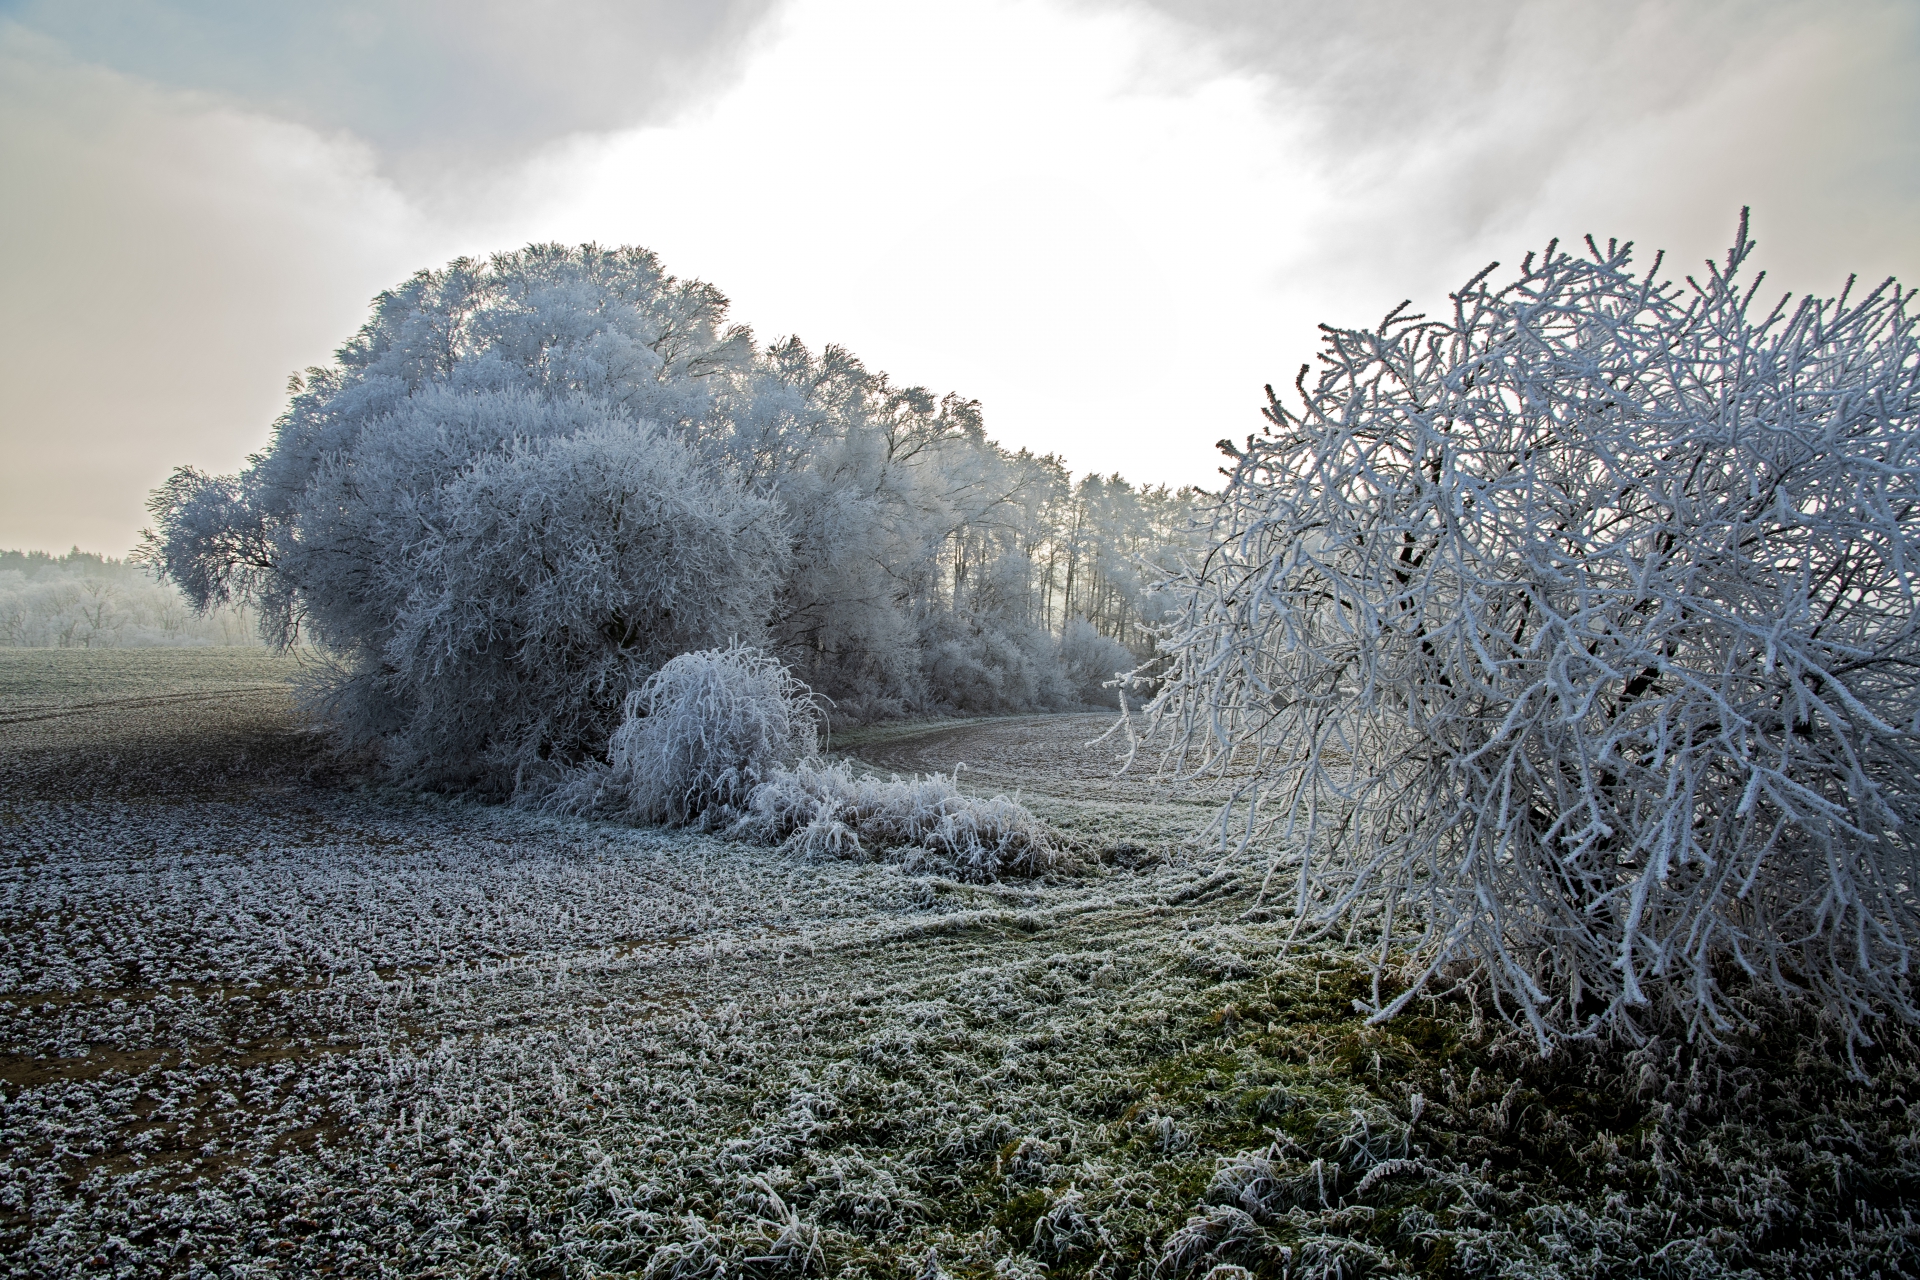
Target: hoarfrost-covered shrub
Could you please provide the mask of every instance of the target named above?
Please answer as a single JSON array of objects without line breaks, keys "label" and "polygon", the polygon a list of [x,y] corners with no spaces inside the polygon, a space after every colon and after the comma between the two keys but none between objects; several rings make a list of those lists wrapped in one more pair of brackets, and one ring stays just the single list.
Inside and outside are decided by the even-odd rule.
[{"label": "hoarfrost-covered shrub", "polygon": [[1085,619],[1075,618],[1069,621],[1063,632],[1058,645],[1059,660],[1068,684],[1081,703],[1092,706],[1115,706],[1119,696],[1115,688],[1106,687],[1108,682],[1124,677],[1139,665],[1132,651],[1116,640],[1100,635]]},{"label": "hoarfrost-covered shrub", "polygon": [[[609,420],[588,403],[535,403],[517,395],[461,397],[428,393],[316,480],[305,527],[317,541],[359,551],[358,570],[348,582],[317,574],[310,589],[310,629],[348,662],[330,693],[336,721],[363,738],[381,737],[390,762],[410,772],[445,776],[471,770],[505,777],[547,759],[574,760],[602,750],[627,690],[677,653],[757,628],[780,566],[778,531],[772,507],[708,472],[691,452],[656,427]],[[436,457],[451,438],[464,456],[438,467]],[[504,439],[479,450],[492,432]]]},{"label": "hoarfrost-covered shrub", "polygon": [[429,740],[429,758],[457,759],[464,746],[490,734],[522,757],[536,748],[572,756],[601,746],[625,688],[675,655],[730,634],[754,634],[779,571],[781,546],[773,509],[707,470],[693,453],[657,429],[607,422],[483,459],[447,487],[440,536],[423,544],[403,580],[409,594],[384,649],[413,695],[445,691],[438,703],[467,710],[476,718],[455,740]]},{"label": "hoarfrost-covered shrub", "polygon": [[1040,821],[1022,805],[1004,795],[984,799],[963,794],[955,779],[940,775],[886,779],[855,775],[849,763],[811,760],[777,771],[753,792],[737,833],[779,844],[802,855],[863,858],[884,855],[914,870],[934,872],[970,882],[990,882],[1005,876],[1035,877],[1055,866],[1060,858]]},{"label": "hoarfrost-covered shrub", "polygon": [[955,779],[939,775],[887,780],[854,775],[849,762],[827,763],[818,758],[823,715],[817,698],[776,657],[737,643],[725,649],[686,652],[670,661],[625,699],[625,719],[611,737],[608,762],[579,767],[536,800],[547,811],[726,830],[734,836],[783,846],[804,856],[885,857],[909,867],[975,882],[1041,874],[1059,860],[1043,826],[1026,808],[1003,795],[985,799],[963,794]]},{"label": "hoarfrost-covered shrub", "polygon": [[1052,639],[1042,628],[1015,620],[947,614],[928,626],[922,637],[922,675],[932,703],[944,710],[972,714],[1005,714],[1039,710],[1060,710],[1072,705],[1074,700],[1063,680]]},{"label": "hoarfrost-covered shrub", "polygon": [[625,698],[625,719],[610,737],[609,772],[603,785],[621,798],[627,815],[648,822],[709,825],[732,818],[747,805],[750,792],[784,768],[816,756],[823,713],[808,688],[771,654],[737,643],[727,648],[690,652],[676,656]]},{"label": "hoarfrost-covered shrub", "polygon": [[1267,432],[1240,450],[1211,555],[1189,574],[1156,721],[1177,733],[1171,766],[1189,773],[1252,769],[1245,805],[1222,813],[1222,830],[1270,831],[1302,857],[1290,896],[1305,928],[1375,928],[1384,965],[1405,944],[1416,958],[1407,994],[1371,1004],[1385,1018],[1452,962],[1471,959],[1539,1038],[1643,1030],[1670,1015],[1711,1036],[1741,1018],[1726,984],[1738,977],[1813,996],[1860,1042],[1885,1014],[1910,1018],[1920,796],[1920,360],[1907,295],[1890,282],[1862,296],[1755,307],[1745,219],[1727,260],[1680,287],[1630,269],[1628,245],[1529,256],[1512,284],[1467,283],[1447,321],[1390,315],[1375,331],[1328,331],[1318,380],[1301,375],[1298,411],[1272,401]]}]

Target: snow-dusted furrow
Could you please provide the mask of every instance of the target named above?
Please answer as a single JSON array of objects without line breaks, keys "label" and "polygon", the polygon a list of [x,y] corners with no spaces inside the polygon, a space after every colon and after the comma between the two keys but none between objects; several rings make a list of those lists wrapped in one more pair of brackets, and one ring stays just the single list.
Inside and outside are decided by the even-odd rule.
[{"label": "snow-dusted furrow", "polygon": [[283,686],[267,685],[254,685],[225,690],[182,693],[157,696],[108,699],[78,703],[38,703],[0,708],[0,726],[90,714],[141,710],[175,704],[241,697],[260,692],[283,692]]},{"label": "snow-dusted furrow", "polygon": [[[148,772],[77,799],[56,786],[62,749],[140,753],[152,720],[122,744],[40,739],[14,757],[0,869],[0,1018],[6,1079],[0,1134],[0,1231],[15,1274],[109,1269],[132,1275],[239,1266],[474,1274],[518,1267],[613,1271],[765,1229],[771,1249],[785,1228],[881,1247],[919,1235],[964,1252],[925,1206],[1011,1141],[1074,1142],[1055,1116],[1059,1094],[1154,1030],[1138,989],[1173,964],[1168,938],[1219,915],[1205,906],[1170,906],[1204,871],[1158,856],[1141,872],[1092,870],[1056,884],[965,885],[874,864],[805,861],[715,838],[546,819],[462,803],[310,785],[287,762],[236,775],[215,733],[194,786],[157,786]],[[1079,811],[1084,839],[1098,839],[1099,818]]]},{"label": "snow-dusted furrow", "polygon": [[1047,880],[967,884],[882,862],[804,861],[768,848],[362,788],[289,726],[290,699],[261,694],[0,727],[0,1274],[19,1276],[801,1276],[1201,1277],[1222,1264],[1294,1275],[1457,1271],[1521,1276],[1913,1274],[1919,1110],[1905,1034],[1891,1029],[1879,1083],[1852,1082],[1804,1026],[1711,1062],[1694,1045],[1544,1062],[1456,1006],[1368,1029],[1353,1008],[1370,987],[1348,952],[1278,952],[1288,922],[1255,903],[1263,862],[1216,864],[1193,838],[1209,808],[1098,782],[1077,755],[1090,725],[1072,717],[879,731],[840,745],[886,768],[974,762],[995,787],[1029,761],[1023,800],[1071,847],[1073,871]]}]

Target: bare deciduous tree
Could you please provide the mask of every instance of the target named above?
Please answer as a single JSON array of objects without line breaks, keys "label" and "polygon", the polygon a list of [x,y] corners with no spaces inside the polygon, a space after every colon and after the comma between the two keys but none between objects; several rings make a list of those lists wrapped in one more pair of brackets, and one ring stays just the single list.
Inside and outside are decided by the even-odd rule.
[{"label": "bare deciduous tree", "polygon": [[1627,244],[1530,255],[1511,284],[1469,281],[1446,321],[1392,314],[1374,331],[1327,330],[1317,380],[1302,369],[1298,410],[1271,399],[1267,432],[1238,449],[1212,552],[1187,576],[1170,680],[1151,710],[1176,736],[1172,768],[1245,776],[1221,832],[1271,833],[1299,857],[1290,899],[1303,929],[1375,929],[1383,967],[1406,945],[1415,981],[1398,999],[1374,987],[1373,1014],[1389,1017],[1448,964],[1471,959],[1540,1039],[1646,1030],[1650,1013],[1712,1036],[1739,1022],[1729,983],[1737,976],[1819,998],[1860,1042],[1878,1016],[1916,1016],[1908,975],[1915,928],[1916,822],[1920,820],[1920,540],[1920,359],[1907,295],[1891,282],[1863,295],[1756,306],[1745,217],[1727,259],[1680,285],[1631,271]]}]

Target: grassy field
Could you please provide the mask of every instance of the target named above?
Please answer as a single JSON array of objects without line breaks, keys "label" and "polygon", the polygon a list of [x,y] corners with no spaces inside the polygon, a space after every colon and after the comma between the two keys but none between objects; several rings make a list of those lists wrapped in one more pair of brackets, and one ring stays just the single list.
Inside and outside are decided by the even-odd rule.
[{"label": "grassy field", "polygon": [[1912,1044],[1891,1029],[1862,1083],[1836,1065],[1819,1024],[1756,1010],[1756,1031],[1721,1055],[1676,1043],[1540,1057],[1460,996],[1378,1029],[1352,1009],[1366,976],[1338,947],[1281,953],[1289,923],[1256,899],[1265,857],[1222,865],[1197,837],[1211,805],[1153,780],[1114,780],[1095,716],[891,726],[834,743],[881,769],[967,768],[962,783],[1021,793],[1074,849],[1075,868],[1048,881],[965,886],[878,863],[810,862],[708,836],[554,819],[374,786],[344,770],[294,718],[290,660],[254,651],[0,653],[0,1273],[18,1275],[1040,1276],[1460,1274],[1522,1276],[1919,1275],[1920,1077]]},{"label": "grassy field", "polygon": [[44,649],[0,648],[0,720],[39,709],[62,708],[110,700],[229,692],[263,686],[284,687],[299,669],[300,659],[262,647],[240,646],[221,648],[133,649]]}]

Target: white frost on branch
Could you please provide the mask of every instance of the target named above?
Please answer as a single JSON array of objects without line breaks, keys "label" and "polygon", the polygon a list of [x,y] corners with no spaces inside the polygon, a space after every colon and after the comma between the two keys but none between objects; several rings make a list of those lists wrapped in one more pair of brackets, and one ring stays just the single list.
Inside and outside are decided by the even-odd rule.
[{"label": "white frost on branch", "polygon": [[734,837],[779,846],[804,857],[885,858],[914,870],[975,882],[1041,874],[1057,865],[1059,855],[1040,820],[1014,799],[968,796],[946,775],[883,780],[854,774],[850,762],[825,763],[818,755],[825,718],[819,699],[776,658],[762,650],[735,643],[724,649],[693,651],[674,658],[624,699],[625,719],[611,736],[608,760],[573,770],[539,798],[529,789],[522,798],[550,812],[723,831]]},{"label": "white frost on branch", "polygon": [[1186,578],[1170,681],[1150,709],[1174,738],[1171,768],[1246,780],[1220,831],[1274,835],[1300,857],[1290,896],[1303,930],[1374,929],[1383,968],[1405,947],[1414,960],[1408,994],[1370,1004],[1384,1018],[1451,964],[1474,960],[1540,1039],[1646,1029],[1649,1011],[1713,1036],[1741,1019],[1727,983],[1737,975],[1822,1000],[1860,1042],[1880,1015],[1916,1016],[1908,975],[1915,929],[1915,824],[1920,818],[1920,621],[1915,597],[1920,525],[1920,367],[1908,295],[1890,282],[1863,295],[1756,306],[1745,218],[1727,259],[1680,286],[1631,270],[1626,244],[1530,255],[1511,284],[1469,281],[1446,321],[1392,314],[1374,331],[1327,330],[1318,379],[1301,374],[1299,410],[1271,400],[1269,428],[1242,448],[1216,524],[1216,546]]},{"label": "white frost on branch", "polygon": [[[504,794],[603,753],[627,692],[675,654],[739,640],[766,645],[849,720],[920,711],[1014,712],[1073,708],[1087,692],[1079,658],[1130,667],[1151,655],[1151,626],[1165,611],[1140,566],[1175,554],[1192,496],[1094,476],[1073,483],[1060,459],[1004,450],[987,438],[977,402],[894,383],[835,345],[815,353],[793,337],[762,349],[710,285],[671,278],[645,250],[544,245],[420,274],[375,299],[372,318],[328,366],[297,379],[272,441],[238,477],[179,470],[151,497],[155,525],[142,554],[202,610],[237,601],[256,607],[269,642],[312,639],[332,674],[315,703],[348,742],[373,748],[398,777]],[[1102,644],[1060,635],[1088,625]]]},{"label": "white frost on branch", "polygon": [[747,814],[734,831],[809,857],[875,858],[883,855],[913,871],[948,876],[961,881],[983,883],[1010,876],[1036,877],[1060,865],[1061,857],[1042,823],[1015,799],[1002,795],[985,798],[962,793],[955,778],[939,775],[885,778],[854,774],[850,763],[809,760],[777,771],[752,793]]},{"label": "white frost on branch", "polygon": [[624,699],[624,720],[611,736],[607,767],[588,769],[556,793],[546,806],[563,811],[613,813],[639,822],[722,827],[745,812],[751,792],[782,768],[816,756],[825,714],[810,690],[771,654],[736,642],[725,649],[691,651],[673,658]]}]

